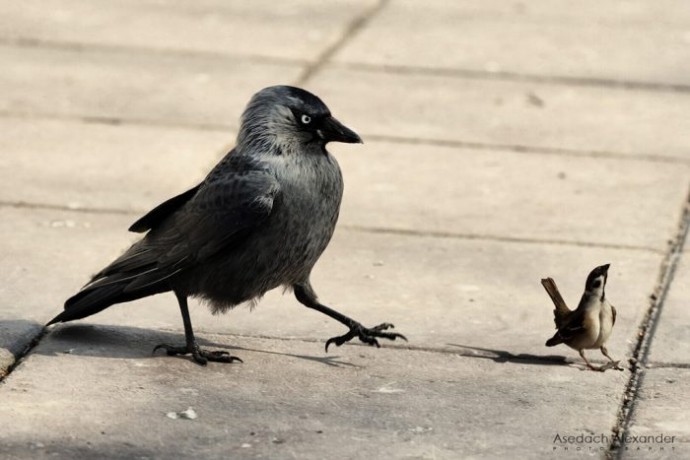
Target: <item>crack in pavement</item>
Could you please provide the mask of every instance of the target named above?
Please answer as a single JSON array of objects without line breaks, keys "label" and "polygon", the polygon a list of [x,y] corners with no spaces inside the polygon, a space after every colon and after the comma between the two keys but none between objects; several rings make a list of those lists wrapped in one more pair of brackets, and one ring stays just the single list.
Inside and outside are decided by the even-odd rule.
[{"label": "crack in pavement", "polygon": [[[411,145],[424,145],[464,149],[503,151],[514,153],[537,154],[563,156],[600,158],[628,161],[641,161],[653,163],[667,163],[690,166],[690,158],[641,152],[633,152],[629,153],[605,150],[582,150],[559,147],[541,146],[517,144],[498,144],[472,141],[410,137],[371,133],[364,132],[361,136],[369,141]],[[201,131],[229,133],[237,132],[239,126],[229,123],[206,123],[148,118],[127,117],[103,115],[75,114],[36,111],[30,112],[0,110],[0,117],[4,118],[53,120],[105,125],[110,126],[140,126]]]},{"label": "crack in pavement", "polygon": [[448,67],[429,67],[412,65],[359,62],[331,62],[330,58],[355,36],[390,0],[382,0],[355,18],[345,29],[342,36],[313,60],[257,54],[238,54],[200,50],[99,43],[89,43],[31,37],[0,38],[0,46],[34,49],[45,49],[81,53],[95,51],[117,54],[143,54],[191,58],[251,62],[278,65],[307,67],[297,81],[302,84],[327,64],[338,68],[363,72],[383,74],[438,77],[479,80],[493,80],[576,86],[597,87],[629,91],[667,92],[674,93],[690,93],[690,85],[679,83],[660,82],[637,80],[625,80],[612,78],[558,75],[544,75],[511,71],[490,71],[479,69]]},{"label": "crack in pavement", "polygon": [[498,235],[449,232],[443,231],[423,230],[377,227],[350,225],[344,224],[339,227],[352,231],[357,231],[367,233],[426,237],[437,238],[447,238],[467,240],[482,240],[514,243],[537,244],[546,244],[611,249],[619,249],[649,252],[659,254],[666,254],[666,251],[651,247],[632,245],[590,242],[586,241],[539,238],[514,237]]},{"label": "crack in pavement", "polygon": [[675,235],[664,259],[661,264],[657,285],[650,297],[650,305],[639,329],[638,341],[635,345],[630,362],[631,375],[624,391],[618,414],[616,426],[612,430],[612,440],[605,455],[608,460],[621,459],[625,451],[620,440],[625,439],[631,425],[638,398],[644,379],[646,369],[650,367],[649,354],[651,345],[667,295],[670,289],[683,249],[690,227],[690,190],[681,208],[681,214]]},{"label": "crack in pavement", "polygon": [[630,161],[641,161],[690,165],[690,158],[654,154],[645,152],[631,153],[603,150],[583,150],[558,147],[544,147],[531,145],[511,144],[502,144],[446,139],[435,139],[373,134],[364,133],[363,136],[368,140],[413,145],[426,145],[464,149],[506,151],[513,153],[546,154],[546,155],[603,158]]},{"label": "crack in pavement", "polygon": [[[353,232],[434,238],[447,238],[463,240],[480,240],[513,243],[536,244],[544,244],[581,247],[639,251],[666,255],[666,251],[651,247],[645,246],[590,242],[586,241],[550,239],[546,238],[528,238],[486,234],[463,233],[447,231],[423,230],[379,227],[341,224],[339,228]],[[18,209],[43,210],[49,210],[90,214],[138,216],[145,214],[146,210],[111,208],[99,208],[53,204],[37,203],[22,201],[0,201],[0,208],[7,207]]]},{"label": "crack in pavement", "polygon": [[690,93],[690,85],[679,83],[674,83],[627,80],[620,80],[611,78],[555,75],[545,75],[515,72],[511,71],[492,71],[462,68],[442,67],[429,67],[399,64],[368,63],[352,61],[354,62],[339,62],[331,64],[333,67],[371,73],[418,76],[422,76],[479,80],[492,80],[554,84],[573,86],[599,87],[616,90],[682,93]]},{"label": "crack in pavement", "polygon": [[10,38],[0,37],[0,46],[33,49],[42,49],[71,52],[75,53],[104,52],[113,54],[134,55],[152,55],[178,57],[189,59],[212,59],[216,61],[223,59],[230,61],[240,61],[255,63],[290,66],[308,66],[312,61],[308,59],[293,58],[270,55],[254,54],[236,54],[198,49],[169,48],[141,45],[131,45],[107,43],[90,43],[32,37],[20,37]]},{"label": "crack in pavement", "polygon": [[346,27],[340,39],[324,50],[318,57],[315,62],[308,66],[297,79],[295,84],[299,86],[303,85],[327,64],[332,56],[341,49],[346,44],[361,30],[385,7],[389,0],[379,0],[374,6],[364,11],[353,19]]}]

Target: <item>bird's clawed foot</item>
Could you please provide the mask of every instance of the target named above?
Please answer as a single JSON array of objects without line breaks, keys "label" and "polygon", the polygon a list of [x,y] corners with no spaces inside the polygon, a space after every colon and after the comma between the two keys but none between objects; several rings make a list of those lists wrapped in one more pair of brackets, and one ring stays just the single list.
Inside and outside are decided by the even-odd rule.
[{"label": "bird's clawed foot", "polygon": [[620,360],[618,361],[613,361],[613,360],[601,366],[600,369],[602,372],[609,369],[613,369],[621,371],[622,371],[626,370],[621,366],[620,365]]},{"label": "bird's clawed foot", "polygon": [[613,369],[621,371],[624,371],[624,368],[620,366],[620,361],[611,361],[599,366],[593,366],[592,364],[588,363],[587,362],[587,367],[591,370],[593,371],[604,372],[609,369]]},{"label": "bird's clawed foot", "polygon": [[185,346],[173,346],[165,344],[158,344],[153,350],[153,354],[159,349],[164,349],[169,356],[184,355],[191,354],[195,362],[201,365],[206,365],[208,361],[216,362],[231,363],[235,361],[243,362],[239,357],[233,356],[226,351],[214,350],[206,350],[201,348],[195,343]]},{"label": "bird's clawed foot", "polygon": [[598,372],[604,372],[606,369],[605,365],[600,366],[598,367],[587,363],[587,366],[590,370]]},{"label": "bird's clawed foot", "polygon": [[605,357],[608,358],[609,362],[602,366],[602,372],[610,368],[617,370],[623,371],[625,369],[624,368],[620,366],[620,360],[617,361],[612,358],[608,353],[608,351],[605,346],[601,346],[600,350]]},{"label": "bird's clawed foot", "polygon": [[355,322],[351,327],[349,332],[341,336],[337,336],[329,339],[325,345],[326,353],[331,343],[340,346],[356,337],[361,341],[369,345],[380,347],[377,338],[382,338],[392,340],[399,338],[407,341],[406,337],[400,333],[388,332],[384,332],[385,330],[393,328],[395,326],[390,323],[383,323],[371,328],[367,328],[358,323]]}]

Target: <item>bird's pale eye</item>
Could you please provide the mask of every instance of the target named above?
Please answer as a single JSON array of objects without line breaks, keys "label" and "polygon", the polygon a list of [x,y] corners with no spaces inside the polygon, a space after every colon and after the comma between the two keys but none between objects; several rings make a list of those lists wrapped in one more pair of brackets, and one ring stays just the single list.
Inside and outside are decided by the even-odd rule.
[{"label": "bird's pale eye", "polygon": [[305,114],[302,114],[300,119],[302,123],[302,124],[307,125],[312,121],[312,119],[309,115]]}]

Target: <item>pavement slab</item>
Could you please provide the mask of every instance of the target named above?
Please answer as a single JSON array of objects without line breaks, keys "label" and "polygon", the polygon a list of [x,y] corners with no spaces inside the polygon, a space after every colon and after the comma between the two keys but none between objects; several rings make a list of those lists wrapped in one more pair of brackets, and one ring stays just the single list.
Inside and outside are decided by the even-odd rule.
[{"label": "pavement slab", "polygon": [[10,319],[10,317],[17,317],[13,315],[8,315],[4,310],[0,315],[0,379],[6,376],[10,368],[15,364],[17,357],[22,356],[34,338],[38,337],[42,329],[42,324],[34,321],[19,319]]},{"label": "pavement slab", "polygon": [[648,458],[652,459],[683,458],[690,452],[690,416],[688,410],[690,406],[690,349],[687,344],[690,339],[690,314],[686,306],[689,298],[688,285],[690,273],[688,263],[688,251],[679,255],[678,267],[658,320],[651,344],[647,367],[644,372],[633,410],[628,433],[630,437],[629,442],[622,452],[622,458]]},{"label": "pavement slab", "polygon": [[[675,231],[680,211],[679,204],[687,194],[690,165],[609,158],[510,152],[505,150],[462,148],[382,142],[369,142],[365,139],[366,144],[360,149],[349,149],[336,155],[343,169],[346,187],[341,224],[374,228],[412,231],[416,233],[447,233],[484,238],[499,238],[536,241],[563,241],[598,245],[643,247],[663,251]],[[630,200],[631,196],[646,197],[641,200]]]},{"label": "pavement slab", "polygon": [[[0,459],[80,458],[582,458],[689,458],[688,392],[687,249],[682,257],[654,328],[643,327],[664,267],[679,260],[671,257],[687,192],[690,163],[688,70],[690,9],[680,0],[484,2],[339,0],[333,2],[135,1],[30,0],[3,7],[0,31],[0,203]],[[189,306],[199,344],[243,357],[244,363],[199,366],[188,359],[151,353],[156,343],[182,344],[184,334],[175,297],[169,293],[119,305],[84,320],[42,329],[72,293],[140,236],[125,231],[133,221],[156,204],[196,184],[233,144],[241,113],[251,94],[268,85],[298,82],[324,99],[336,117],[362,134],[365,146],[331,146],[344,171],[346,189],[340,225],[311,278],[322,302],[368,326],[391,321],[410,341],[383,342],[379,350],[356,342],[324,351],[325,340],[345,332],[342,324],[298,304],[291,292],[271,291],[254,310],[245,305],[215,317],[195,300]],[[566,347],[546,348],[543,342],[553,334],[552,304],[538,280],[551,275],[571,307],[579,300],[587,272],[602,263],[612,263],[606,294],[619,312],[608,350],[627,368],[643,331],[652,335],[649,364],[639,372],[588,372],[576,352]],[[629,441],[621,452],[610,452],[607,437],[623,428],[631,436],[676,436],[670,443]],[[579,436],[600,436],[593,442],[568,441]],[[595,363],[605,362],[598,352],[587,352]]]},{"label": "pavement slab", "polygon": [[[329,146],[340,162],[347,185],[339,225],[394,230],[535,241],[556,241],[664,250],[676,227],[679,201],[686,195],[690,165],[606,158],[540,154],[490,149],[471,149],[442,146],[369,141],[363,146]],[[122,211],[143,214],[162,201],[196,185],[225,153],[234,146],[235,133],[159,126],[84,124],[74,120],[6,119],[0,149],[7,154],[0,157],[0,167],[14,172],[0,183],[2,202],[38,203],[71,208]],[[647,197],[637,202],[628,201],[630,195]],[[232,110],[239,116],[239,105]]]},{"label": "pavement slab", "polygon": [[662,459],[687,458],[690,454],[690,400],[690,369],[674,367],[654,368],[646,370],[637,399],[632,417],[627,448],[623,447],[621,459]]},{"label": "pavement slab", "polygon": [[[326,66],[307,86],[330,104],[339,118],[349,121],[365,140],[369,136],[432,142],[451,142],[494,146],[501,145],[522,149],[560,150],[584,153],[601,153],[674,159],[689,161],[690,139],[677,133],[690,132],[690,118],[686,116],[690,106],[690,93],[633,91],[622,88],[576,86],[542,82],[463,79],[442,75],[393,74]],[[341,84],[345,81],[349,82],[345,89]]]},{"label": "pavement slab", "polygon": [[651,367],[658,365],[665,366],[672,365],[690,367],[690,311],[687,306],[690,299],[690,254],[686,252],[680,258],[677,270],[669,292],[665,300],[662,311],[658,319],[654,338],[651,344],[649,359]]},{"label": "pavement slab", "polygon": [[252,62],[239,59],[223,60],[214,56],[137,53],[115,50],[30,48],[0,45],[0,60],[9,63],[0,75],[0,86],[3,90],[0,100],[0,112],[17,116],[46,115],[58,117],[151,123],[226,126],[237,126],[241,112],[252,94],[267,86],[295,81],[303,66],[282,63]]},{"label": "pavement slab", "polygon": [[46,46],[56,45],[129,47],[160,52],[180,52],[236,56],[273,58],[279,60],[313,60],[341,39],[349,23],[375,5],[375,0],[338,0],[325,3],[305,1],[275,2],[264,0],[248,2],[241,1],[207,0],[192,2],[182,1],[130,0],[114,2],[99,0],[84,3],[77,0],[51,0],[47,2],[33,0],[20,3],[9,3],[3,7],[4,16],[0,20],[0,40],[31,44],[37,41]]},{"label": "pavement slab", "polygon": [[[13,403],[0,413],[0,454],[5,458],[239,458],[323,458],[325,452],[337,452],[337,458],[470,458],[515,456],[537,458],[553,456],[555,434],[610,431],[626,374],[618,372],[586,373],[558,366],[507,363],[502,365],[446,353],[348,346],[327,357],[313,350],[312,344],[295,341],[264,340],[219,335],[206,337],[203,344],[243,355],[244,364],[212,364],[203,368],[185,359],[150,355],[138,346],[144,340],[149,351],[155,343],[182,339],[181,335],[128,328],[95,327],[76,325],[49,335],[4,383],[2,395]],[[192,408],[196,419],[170,419],[168,414]],[[50,431],[35,432],[36,424],[53,427]],[[70,376],[70,385],[53,385],[66,376]],[[510,429],[519,424],[520,432]],[[563,397],[571,403],[563,406]]]},{"label": "pavement slab", "polygon": [[161,202],[198,184],[224,154],[234,147],[235,132],[199,130],[178,128],[173,129],[147,125],[84,123],[73,120],[9,118],[2,121],[3,135],[0,139],[0,169],[13,172],[0,182],[0,196],[4,203],[25,203],[81,209],[105,210],[132,213],[132,221]]},{"label": "pavement slab", "polygon": [[[554,276],[567,302],[574,306],[581,294],[587,273],[597,264],[612,263],[608,295],[619,310],[619,320],[608,349],[622,359],[637,336],[637,328],[648,307],[648,295],[653,291],[662,256],[656,252],[590,247],[427,237],[338,230],[332,243],[314,270],[313,283],[323,302],[368,325],[391,322],[410,339],[409,346],[451,350],[493,359],[534,359],[529,355],[566,357],[579,364],[577,353],[565,347],[546,349],[542,343],[553,334],[552,306],[539,281],[544,276]],[[8,281],[1,293],[8,319],[22,319],[45,323],[59,312],[65,299],[138,237],[123,230],[130,224],[130,216],[49,210],[5,209],[1,236],[14,235],[14,245],[2,260],[1,270]],[[325,316],[304,308],[289,294],[276,290],[268,294],[255,309],[242,306],[225,315],[215,316],[192,301],[192,320],[198,332],[231,332],[245,335],[305,339],[319,342],[313,350],[320,350],[327,338],[344,333],[342,325]],[[174,296],[166,294],[116,306],[87,319],[87,323],[181,330],[179,311]],[[398,341],[384,346],[406,346]],[[598,352],[590,356],[599,361]]]},{"label": "pavement slab", "polygon": [[[687,5],[683,0],[667,0],[654,2],[617,0],[603,3],[596,0],[579,1],[576,9],[566,0],[543,0],[524,2],[507,2],[500,0],[476,2],[430,1],[401,0],[389,2],[382,13],[378,15],[335,56],[336,62],[374,66],[433,71],[453,69],[486,74],[515,74],[542,77],[620,81],[687,86],[690,72],[690,36],[687,28],[690,21]],[[401,47],[401,36],[406,37]]]}]

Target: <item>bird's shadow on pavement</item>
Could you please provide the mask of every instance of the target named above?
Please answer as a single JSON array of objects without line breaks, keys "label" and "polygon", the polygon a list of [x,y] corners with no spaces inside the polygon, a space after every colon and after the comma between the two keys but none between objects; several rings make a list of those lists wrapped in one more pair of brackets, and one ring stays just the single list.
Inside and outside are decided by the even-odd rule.
[{"label": "bird's shadow on pavement", "polygon": [[462,349],[460,355],[466,357],[488,359],[498,363],[514,363],[538,365],[556,365],[560,366],[567,365],[572,365],[565,356],[557,355],[536,355],[523,353],[517,354],[504,350],[501,350],[448,343],[447,346],[456,347]]},{"label": "bird's shadow on pavement", "polygon": [[[164,351],[153,352],[154,347],[162,343],[173,345],[183,345],[186,337],[181,333],[125,326],[112,326],[85,324],[65,324],[50,331],[45,342],[35,351],[40,354],[51,355],[68,354],[80,356],[92,356],[96,357],[133,359],[154,358],[162,359],[167,356]],[[362,367],[351,363],[340,360],[340,356],[318,356],[288,353],[265,349],[234,346],[205,339],[203,333],[196,334],[198,346],[213,349],[221,349],[232,354],[238,351],[243,351],[281,356],[306,360],[319,363],[333,367]],[[175,358],[191,360],[189,355]],[[245,338],[236,337],[244,342]]]},{"label": "bird's shadow on pavement", "polygon": [[[560,355],[537,355],[521,353],[522,354],[515,354],[508,351],[462,345],[458,344],[448,343],[448,346],[461,348],[468,351],[460,352],[460,356],[488,359],[498,363],[504,363],[509,362],[514,363],[540,365],[545,365],[566,366],[573,369],[590,372],[591,370],[583,363],[573,362],[564,356]],[[607,362],[599,360],[589,360],[606,366]]]}]

